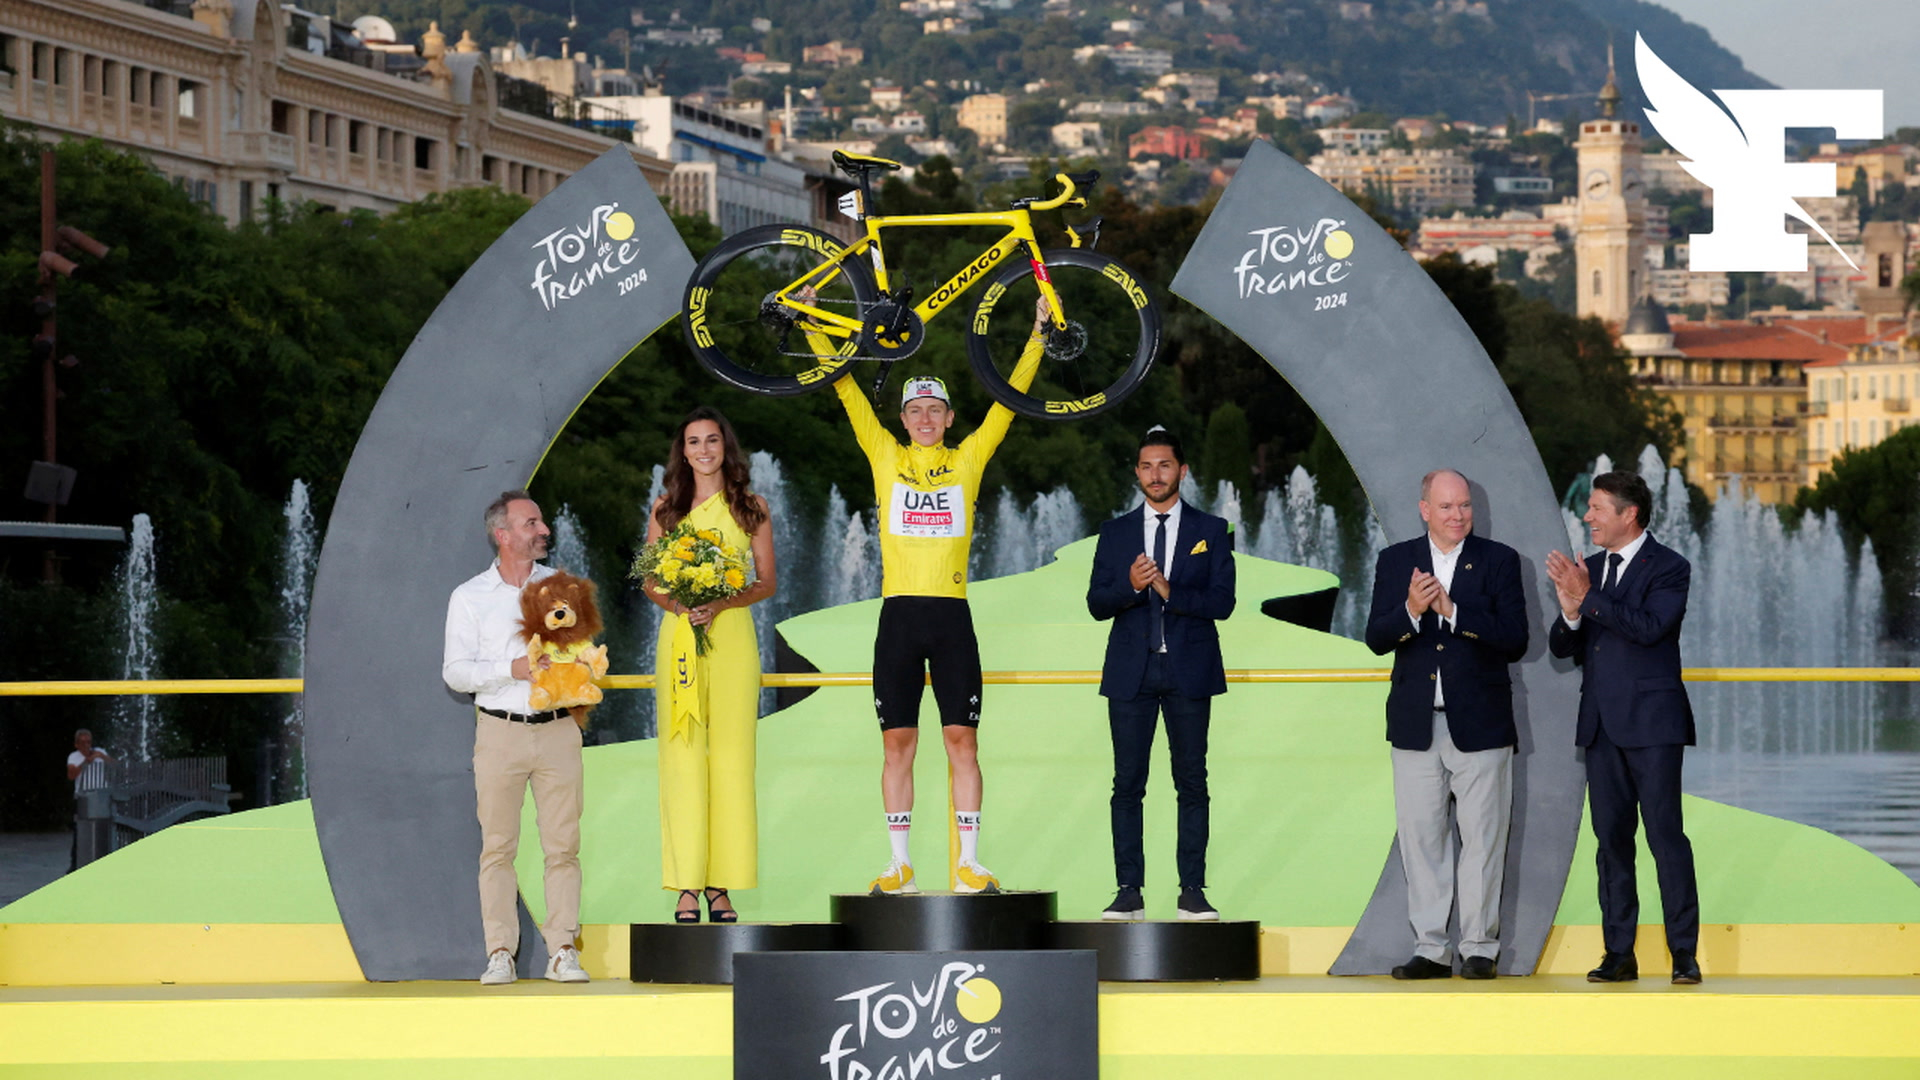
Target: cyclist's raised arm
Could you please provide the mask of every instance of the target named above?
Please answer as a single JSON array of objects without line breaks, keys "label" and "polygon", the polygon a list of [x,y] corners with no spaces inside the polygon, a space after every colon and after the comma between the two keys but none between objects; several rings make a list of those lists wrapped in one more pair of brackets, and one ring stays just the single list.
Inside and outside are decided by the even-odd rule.
[{"label": "cyclist's raised arm", "polygon": [[[1045,348],[1045,331],[1050,315],[1043,297],[1036,301],[1036,312],[1033,330],[1017,363],[1008,380],[1014,389],[1025,393],[1035,379]],[[976,430],[963,441],[959,449],[963,452],[980,454],[982,465],[995,451],[1007,433],[1015,414],[1005,406],[996,402]]]},{"label": "cyclist's raised arm", "polygon": [[[870,459],[887,449],[894,441],[877,417],[859,386],[859,381],[851,372],[835,380],[834,389],[847,413],[858,443]],[[812,353],[823,356],[835,353],[839,350],[828,337],[811,331],[806,334]]]}]

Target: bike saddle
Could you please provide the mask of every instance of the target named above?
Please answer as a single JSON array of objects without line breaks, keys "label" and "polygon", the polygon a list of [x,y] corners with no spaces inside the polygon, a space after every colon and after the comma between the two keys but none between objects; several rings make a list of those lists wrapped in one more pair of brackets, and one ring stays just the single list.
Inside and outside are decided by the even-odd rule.
[{"label": "bike saddle", "polygon": [[831,156],[835,165],[851,177],[858,179],[869,173],[899,171],[903,166],[898,162],[878,157],[835,150]]}]

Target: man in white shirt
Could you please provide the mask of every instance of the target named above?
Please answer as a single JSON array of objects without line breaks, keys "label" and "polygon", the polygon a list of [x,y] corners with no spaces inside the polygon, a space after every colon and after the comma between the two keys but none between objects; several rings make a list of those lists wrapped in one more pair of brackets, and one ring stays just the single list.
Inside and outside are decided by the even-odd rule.
[{"label": "man in white shirt", "polygon": [[69,872],[77,868],[77,840],[80,815],[79,798],[83,793],[108,786],[105,764],[113,759],[106,751],[94,747],[90,730],[82,728],[74,732],[74,748],[67,760],[67,776],[72,783],[76,803],[75,810]]},{"label": "man in white shirt", "polygon": [[514,955],[518,949],[517,880],[513,867],[526,788],[531,784],[544,856],[544,883],[547,917],[543,930],[549,957],[544,977],[555,982],[588,982],[576,949],[581,882],[579,852],[582,787],[581,729],[565,709],[531,714],[528,698],[532,673],[520,627],[521,588],[555,572],[535,562],[547,554],[550,532],[537,505],[524,490],[503,492],[487,509],[483,519],[498,556],[491,567],[457,587],[449,599],[442,678],[453,691],[475,695],[476,725],[473,763],[482,845],[478,871],[481,909],[488,958],[481,985],[503,985],[515,981]]},{"label": "man in white shirt", "polygon": [[[1508,666],[1522,659],[1529,641],[1520,557],[1507,545],[1474,535],[1471,485],[1459,472],[1439,468],[1423,477],[1419,507],[1426,534],[1388,547],[1379,554],[1365,641],[1376,654],[1394,653],[1393,677],[1385,708],[1392,762],[1398,847],[1408,886],[1408,912],[1416,949],[1411,960],[1390,970],[1395,979],[1450,978],[1452,973],[1449,915],[1458,911],[1460,971],[1466,979],[1491,979],[1497,975],[1501,899],[1512,802],[1512,762],[1517,739]],[[1457,861],[1452,843],[1455,824],[1459,838]]]}]

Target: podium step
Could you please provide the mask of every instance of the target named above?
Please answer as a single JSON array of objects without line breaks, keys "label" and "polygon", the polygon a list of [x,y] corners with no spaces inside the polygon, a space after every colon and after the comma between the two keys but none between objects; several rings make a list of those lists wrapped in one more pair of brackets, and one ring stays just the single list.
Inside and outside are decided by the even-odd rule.
[{"label": "podium step", "polygon": [[809,923],[744,923],[677,924],[645,923],[631,924],[630,979],[637,983],[732,985],[733,981],[733,956],[740,952],[828,951],[844,948],[842,928],[833,924]]},{"label": "podium step", "polygon": [[1092,949],[1097,953],[1098,977],[1101,981],[1154,982],[1239,981],[1260,979],[1260,923],[1256,921],[1189,922],[1185,921],[1075,921],[1051,923],[1044,947],[1059,949]]},{"label": "podium step", "polygon": [[842,894],[831,897],[830,917],[842,926],[842,948],[860,951],[943,951],[1044,948],[1056,907],[1056,894],[1050,891],[958,895],[944,892],[927,892],[903,896]]}]

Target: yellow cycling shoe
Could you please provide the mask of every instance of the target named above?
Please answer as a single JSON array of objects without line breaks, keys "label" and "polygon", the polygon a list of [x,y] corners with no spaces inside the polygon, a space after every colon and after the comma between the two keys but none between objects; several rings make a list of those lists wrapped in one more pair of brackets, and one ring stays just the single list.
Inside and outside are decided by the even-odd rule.
[{"label": "yellow cycling shoe", "polygon": [[996,893],[1001,892],[999,883],[992,873],[978,864],[963,861],[955,864],[954,878],[955,882],[954,891],[961,894]]},{"label": "yellow cycling shoe", "polygon": [[914,871],[911,864],[894,859],[888,865],[885,871],[870,884],[870,895],[905,895],[918,893],[919,889],[914,880]]}]

